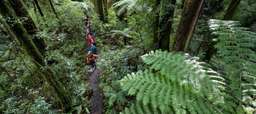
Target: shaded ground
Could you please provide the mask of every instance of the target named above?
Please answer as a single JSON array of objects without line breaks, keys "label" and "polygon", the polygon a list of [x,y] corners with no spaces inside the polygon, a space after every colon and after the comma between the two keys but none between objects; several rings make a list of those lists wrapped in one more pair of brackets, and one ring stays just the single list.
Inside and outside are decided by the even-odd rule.
[{"label": "shaded ground", "polygon": [[89,74],[89,83],[92,90],[92,95],[90,103],[91,101],[91,110],[90,114],[103,114],[103,99],[100,88],[99,87],[99,79],[100,73],[99,69],[96,69],[94,72],[90,73]]}]

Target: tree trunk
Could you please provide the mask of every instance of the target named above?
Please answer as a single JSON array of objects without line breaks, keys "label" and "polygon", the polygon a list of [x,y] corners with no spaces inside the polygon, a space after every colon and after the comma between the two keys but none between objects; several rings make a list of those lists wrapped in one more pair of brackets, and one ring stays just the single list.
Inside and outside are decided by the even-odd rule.
[{"label": "tree trunk", "polygon": [[176,37],[176,41],[175,39],[173,50],[178,51],[185,51],[185,50],[191,39],[196,25],[198,19],[203,5],[204,0],[186,0],[185,5],[182,12],[182,16],[177,30]]},{"label": "tree trunk", "polygon": [[185,2],[185,0],[182,0],[181,3],[181,8],[184,8]]},{"label": "tree trunk", "polygon": [[37,0],[34,0],[34,2],[38,10],[40,15],[43,17],[44,17],[44,15],[39,4]]},{"label": "tree trunk", "polygon": [[57,18],[59,18],[54,6],[52,2],[52,0],[49,0],[50,5],[52,10],[56,17]]},{"label": "tree trunk", "polygon": [[[8,26],[8,25],[5,21],[5,19],[1,18],[0,17],[0,21],[3,26],[1,26],[1,29],[5,32],[6,32],[7,35],[8,33],[10,40],[16,41],[15,42],[19,43],[18,40],[16,39],[18,39],[14,33],[13,32],[9,32],[11,31],[9,27]],[[17,44],[19,45],[21,44]],[[1,61],[0,60],[0,62],[1,62]]]},{"label": "tree trunk", "polygon": [[228,8],[224,16],[225,21],[226,20],[228,20],[232,19],[233,16],[241,0],[232,0],[228,7]]},{"label": "tree trunk", "polygon": [[155,3],[155,7],[154,5],[153,11],[155,11],[154,14],[153,29],[153,49],[158,49],[159,47],[159,42],[158,44],[159,40],[159,19],[160,15],[159,17],[160,11],[160,7],[159,9],[161,0],[156,0]]},{"label": "tree trunk", "polygon": [[104,17],[106,22],[108,21],[108,4],[107,0],[103,0],[104,13]]},{"label": "tree trunk", "polygon": [[202,15],[200,15],[199,20],[195,29],[194,34],[201,34],[199,35],[203,37],[199,37],[196,39],[191,39],[190,44],[186,50],[188,52],[192,55],[198,56],[198,54],[202,53],[206,53],[201,57],[203,61],[208,62],[210,61],[212,56],[216,53],[216,49],[214,47],[215,42],[213,42],[213,40],[214,36],[211,33],[211,31],[208,24],[208,20],[216,17],[215,15],[220,12],[224,11],[224,5],[223,1],[225,0],[207,0],[209,1],[205,1],[202,10]]},{"label": "tree trunk", "polygon": [[[14,10],[11,9],[11,5],[7,2],[4,0],[0,0],[0,13],[5,19],[7,18],[9,19],[4,21],[6,21],[5,27],[6,25],[6,28],[11,28],[6,32],[13,33],[16,35],[16,36],[18,43],[22,45],[25,51],[31,56],[32,60],[34,60],[35,64],[38,68],[38,69],[42,69],[42,66],[45,66],[44,61],[44,59],[42,55],[32,40],[32,38],[28,33],[22,24],[18,19],[16,15]],[[67,111],[71,109],[72,103],[69,93],[66,91],[65,86],[63,86],[61,82],[58,81],[57,77],[54,76],[52,71],[51,70],[51,69],[43,67],[45,69],[41,71],[42,75],[47,83],[52,87],[54,91],[53,95],[56,95],[59,100],[56,101],[60,101],[65,110]]]},{"label": "tree trunk", "polygon": [[172,30],[173,17],[175,8],[176,0],[161,0],[161,7],[160,14],[159,31],[159,48],[163,50],[169,50],[170,42],[170,34]]},{"label": "tree trunk", "polygon": [[203,14],[210,18],[214,18],[215,14],[219,12],[222,12],[224,9],[224,0],[208,0],[210,1],[205,1],[204,10],[203,9]]},{"label": "tree trunk", "polygon": [[107,7],[110,8],[112,7],[112,0],[107,0]]},{"label": "tree trunk", "polygon": [[38,30],[34,22],[30,16],[25,6],[25,5],[22,0],[9,0],[10,3],[16,14],[19,18],[23,19],[23,25],[27,32],[35,38],[33,38],[33,42],[34,42],[36,46],[43,55],[44,55],[46,50],[46,46],[45,41],[37,36],[36,35],[38,31]]},{"label": "tree trunk", "polygon": [[4,18],[4,19],[8,18],[8,20],[6,20],[7,25],[9,25],[9,27],[7,26],[6,28],[10,28],[11,31],[8,32],[11,33],[13,32],[16,36],[16,37],[19,42],[25,49],[32,58],[39,63],[42,64],[44,63],[42,54],[40,52],[35,46],[32,40],[32,38],[25,29],[24,27],[19,20],[18,20],[14,10],[12,10],[10,4],[9,4],[4,0],[0,0],[1,2],[0,6],[1,13]]},{"label": "tree trunk", "polygon": [[103,2],[103,0],[97,0],[97,2],[96,2],[98,14],[101,21],[106,22],[104,15]]}]

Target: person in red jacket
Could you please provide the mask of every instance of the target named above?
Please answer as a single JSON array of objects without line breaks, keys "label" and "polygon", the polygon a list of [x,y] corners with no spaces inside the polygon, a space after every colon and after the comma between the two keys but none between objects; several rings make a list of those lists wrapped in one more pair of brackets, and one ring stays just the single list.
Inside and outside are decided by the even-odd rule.
[{"label": "person in red jacket", "polygon": [[90,47],[94,42],[95,44],[95,37],[91,34],[93,33],[89,32],[86,37],[86,40],[87,48],[91,48]]}]

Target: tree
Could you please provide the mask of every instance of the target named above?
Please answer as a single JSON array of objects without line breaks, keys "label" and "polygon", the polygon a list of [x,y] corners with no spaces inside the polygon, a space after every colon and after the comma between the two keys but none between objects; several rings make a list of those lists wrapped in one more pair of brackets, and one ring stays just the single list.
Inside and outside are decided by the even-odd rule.
[{"label": "tree", "polygon": [[[202,13],[198,22],[197,26],[196,26],[194,34],[196,34],[196,36],[193,36],[193,37],[190,42],[190,44],[187,49],[187,53],[188,52],[192,55],[198,55],[199,57],[199,54],[204,53],[202,58],[200,58],[204,61],[209,61],[216,52],[216,48],[215,50],[214,45],[216,42],[213,41],[213,36],[210,31],[209,25],[208,23],[209,19],[216,18],[216,14],[217,14],[222,11],[224,11],[224,5],[223,0],[207,0],[209,1],[205,1],[202,9]],[[196,44],[198,45],[193,45]],[[193,39],[194,38],[196,39]]]},{"label": "tree", "polygon": [[161,0],[161,9],[160,14],[159,31],[159,48],[163,50],[169,50],[170,40],[170,34],[172,29],[173,17],[175,8],[176,0]]},{"label": "tree", "polygon": [[108,4],[108,0],[103,0],[103,7],[105,20],[106,22],[108,19],[108,7],[109,9]]},{"label": "tree", "polygon": [[54,91],[53,95],[56,95],[58,100],[62,104],[62,108],[63,106],[66,112],[67,111],[71,109],[72,103],[69,92],[67,91],[66,90],[64,85],[59,81],[58,80],[56,76],[54,76],[53,71],[49,68],[45,67],[44,58],[42,54],[36,46],[32,39],[31,35],[27,32],[23,24],[19,20],[15,13],[16,12],[12,9],[10,4],[4,0],[0,0],[0,13],[5,19],[5,28],[9,28],[7,32],[11,35],[13,35],[15,34],[16,41],[18,41],[18,43],[22,45],[22,46],[26,52],[32,59],[37,67],[42,70],[40,72],[43,77],[44,80],[52,87]]},{"label": "tree", "polygon": [[160,5],[160,2],[161,4],[160,0],[156,0],[153,8],[154,13],[153,11],[154,15],[153,26],[153,33],[154,31],[153,36],[154,34],[153,39],[153,44],[154,42],[153,47],[155,49],[159,48],[159,42],[158,44],[159,40],[159,19],[160,7],[159,9]]},{"label": "tree", "polygon": [[154,41],[153,47],[156,49],[169,50],[170,38],[170,34],[172,29],[173,17],[175,8],[176,0],[156,0],[154,4],[153,11],[154,16],[153,25],[153,32],[154,30],[153,39],[153,43]]},{"label": "tree", "polygon": [[44,15],[42,11],[38,1],[36,0],[34,0],[34,3],[39,12],[39,13],[43,18],[44,16]]},{"label": "tree", "polygon": [[36,46],[43,55],[44,55],[46,49],[46,45],[43,39],[38,37],[39,36],[36,36],[37,31],[38,33],[38,28],[36,26],[34,22],[30,16],[25,6],[25,5],[22,0],[9,0],[9,1],[17,16],[22,19],[24,27],[29,34],[35,38],[33,38],[33,42],[34,42]]},{"label": "tree", "polygon": [[232,19],[233,16],[241,0],[232,0],[228,7],[228,8],[224,16],[224,20],[228,20]]},{"label": "tree", "polygon": [[112,0],[106,0],[107,2],[107,6],[108,8],[112,7]]},{"label": "tree", "polygon": [[192,38],[193,32],[197,23],[199,17],[203,4],[204,0],[186,0],[185,3],[182,13],[182,16],[179,24],[178,27],[176,34],[176,41],[175,39],[173,50],[178,51],[185,51],[186,47],[188,44],[191,38]]},{"label": "tree", "polygon": [[52,0],[49,0],[50,5],[52,10],[56,17],[57,19],[58,17],[58,15],[54,6]]},{"label": "tree", "polygon": [[103,0],[96,0],[97,11],[100,19],[101,21],[106,22],[105,16],[104,13]]}]

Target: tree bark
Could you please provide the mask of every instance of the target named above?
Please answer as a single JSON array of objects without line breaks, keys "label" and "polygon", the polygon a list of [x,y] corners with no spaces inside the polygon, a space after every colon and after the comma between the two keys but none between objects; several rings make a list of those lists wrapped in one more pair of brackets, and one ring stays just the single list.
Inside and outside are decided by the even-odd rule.
[{"label": "tree bark", "polygon": [[103,0],[97,0],[96,2],[98,14],[101,21],[106,22],[104,15],[103,2]]},{"label": "tree bark", "polygon": [[57,18],[59,18],[55,8],[52,2],[52,0],[49,0],[50,5],[52,10],[56,17]]},{"label": "tree bark", "polygon": [[107,0],[107,7],[110,8],[112,7],[112,0]]},{"label": "tree bark", "polygon": [[170,34],[172,30],[173,17],[175,8],[176,0],[161,0],[161,7],[159,27],[159,48],[163,50],[170,50]]},{"label": "tree bark", "polygon": [[38,10],[40,15],[43,17],[44,17],[44,15],[39,4],[37,0],[34,0],[34,2]]},{"label": "tree bark", "polygon": [[212,56],[216,53],[216,49],[214,47],[215,42],[213,42],[213,40],[214,36],[211,33],[211,31],[209,27],[208,26],[208,20],[212,18],[215,18],[215,15],[220,12],[224,11],[224,0],[207,0],[209,1],[205,1],[202,9],[202,15],[199,16],[200,23],[197,23],[197,27],[195,29],[196,34],[201,34],[199,35],[203,37],[201,39],[195,40],[191,39],[190,44],[198,44],[198,47],[193,46],[192,48],[189,44],[189,48],[186,51],[190,53],[192,55],[196,55],[197,57],[199,53],[205,53],[203,57],[202,55],[202,60],[206,62],[208,62],[210,61]]},{"label": "tree bark", "polygon": [[241,0],[232,0],[228,7],[228,8],[224,16],[224,20],[228,20],[232,19],[233,16]]},{"label": "tree bark", "polygon": [[160,15],[159,17],[160,11],[160,7],[159,9],[161,0],[156,0],[155,3],[153,10],[154,12],[155,10],[154,14],[153,27],[153,49],[158,49],[159,47],[159,42],[158,44],[159,40],[159,19]]},{"label": "tree bark", "polygon": [[[24,49],[32,59],[37,67],[39,68],[37,69],[42,69],[42,66],[45,66],[44,59],[44,58],[34,43],[31,36],[26,30],[22,24],[17,17],[14,10],[12,10],[11,5],[5,0],[0,0],[0,13],[6,20],[5,19],[6,25],[5,23],[6,28],[11,28],[6,32],[13,33],[16,35],[16,36],[18,43],[22,45]],[[57,76],[56,78],[53,74],[53,72],[51,69],[43,67],[45,69],[41,71],[42,75],[47,83],[53,88],[54,92],[55,93],[51,93],[55,96],[56,95],[59,100],[56,101],[60,101],[62,105],[66,111],[70,110],[72,105],[72,101],[69,93],[65,88],[65,87],[62,83],[58,81]]]},{"label": "tree bark", "polygon": [[173,50],[178,51],[185,51],[185,50],[191,39],[197,22],[203,5],[204,0],[186,0],[185,5],[182,12],[182,16],[179,24],[178,27],[176,35],[176,41],[175,39]]},{"label": "tree bark", "polygon": [[108,4],[107,0],[103,0],[104,13],[104,17],[106,22],[108,21]]},{"label": "tree bark", "polygon": [[1,1],[0,8],[2,16],[6,19],[6,22],[8,26],[5,28],[10,28],[11,31],[8,32],[13,32],[16,36],[17,39],[20,43],[25,49],[32,58],[39,63],[42,64],[44,63],[42,54],[40,52],[33,43],[32,38],[25,29],[23,25],[21,24],[20,20],[18,20],[14,10],[11,9],[11,5],[6,2],[6,0],[0,0]]},{"label": "tree bark", "polygon": [[184,8],[185,0],[182,0],[181,3],[181,8]]},{"label": "tree bark", "polygon": [[24,28],[25,28],[28,33],[34,37],[33,39],[33,43],[34,42],[36,46],[43,55],[45,54],[46,49],[46,45],[45,41],[37,36],[36,35],[38,31],[38,29],[35,24],[31,17],[30,16],[25,6],[25,5],[22,0],[9,0],[9,1],[17,16],[22,19]]},{"label": "tree bark", "polygon": [[[12,40],[18,43],[18,41],[16,36],[13,32],[9,32],[11,31],[9,27],[8,26],[8,25],[3,18],[0,18],[0,21],[3,26],[1,26],[1,29],[5,32],[7,33],[5,34],[8,34],[10,38],[10,40]],[[20,45],[19,43],[18,45]],[[1,62],[1,61],[0,60],[0,62]]]}]

